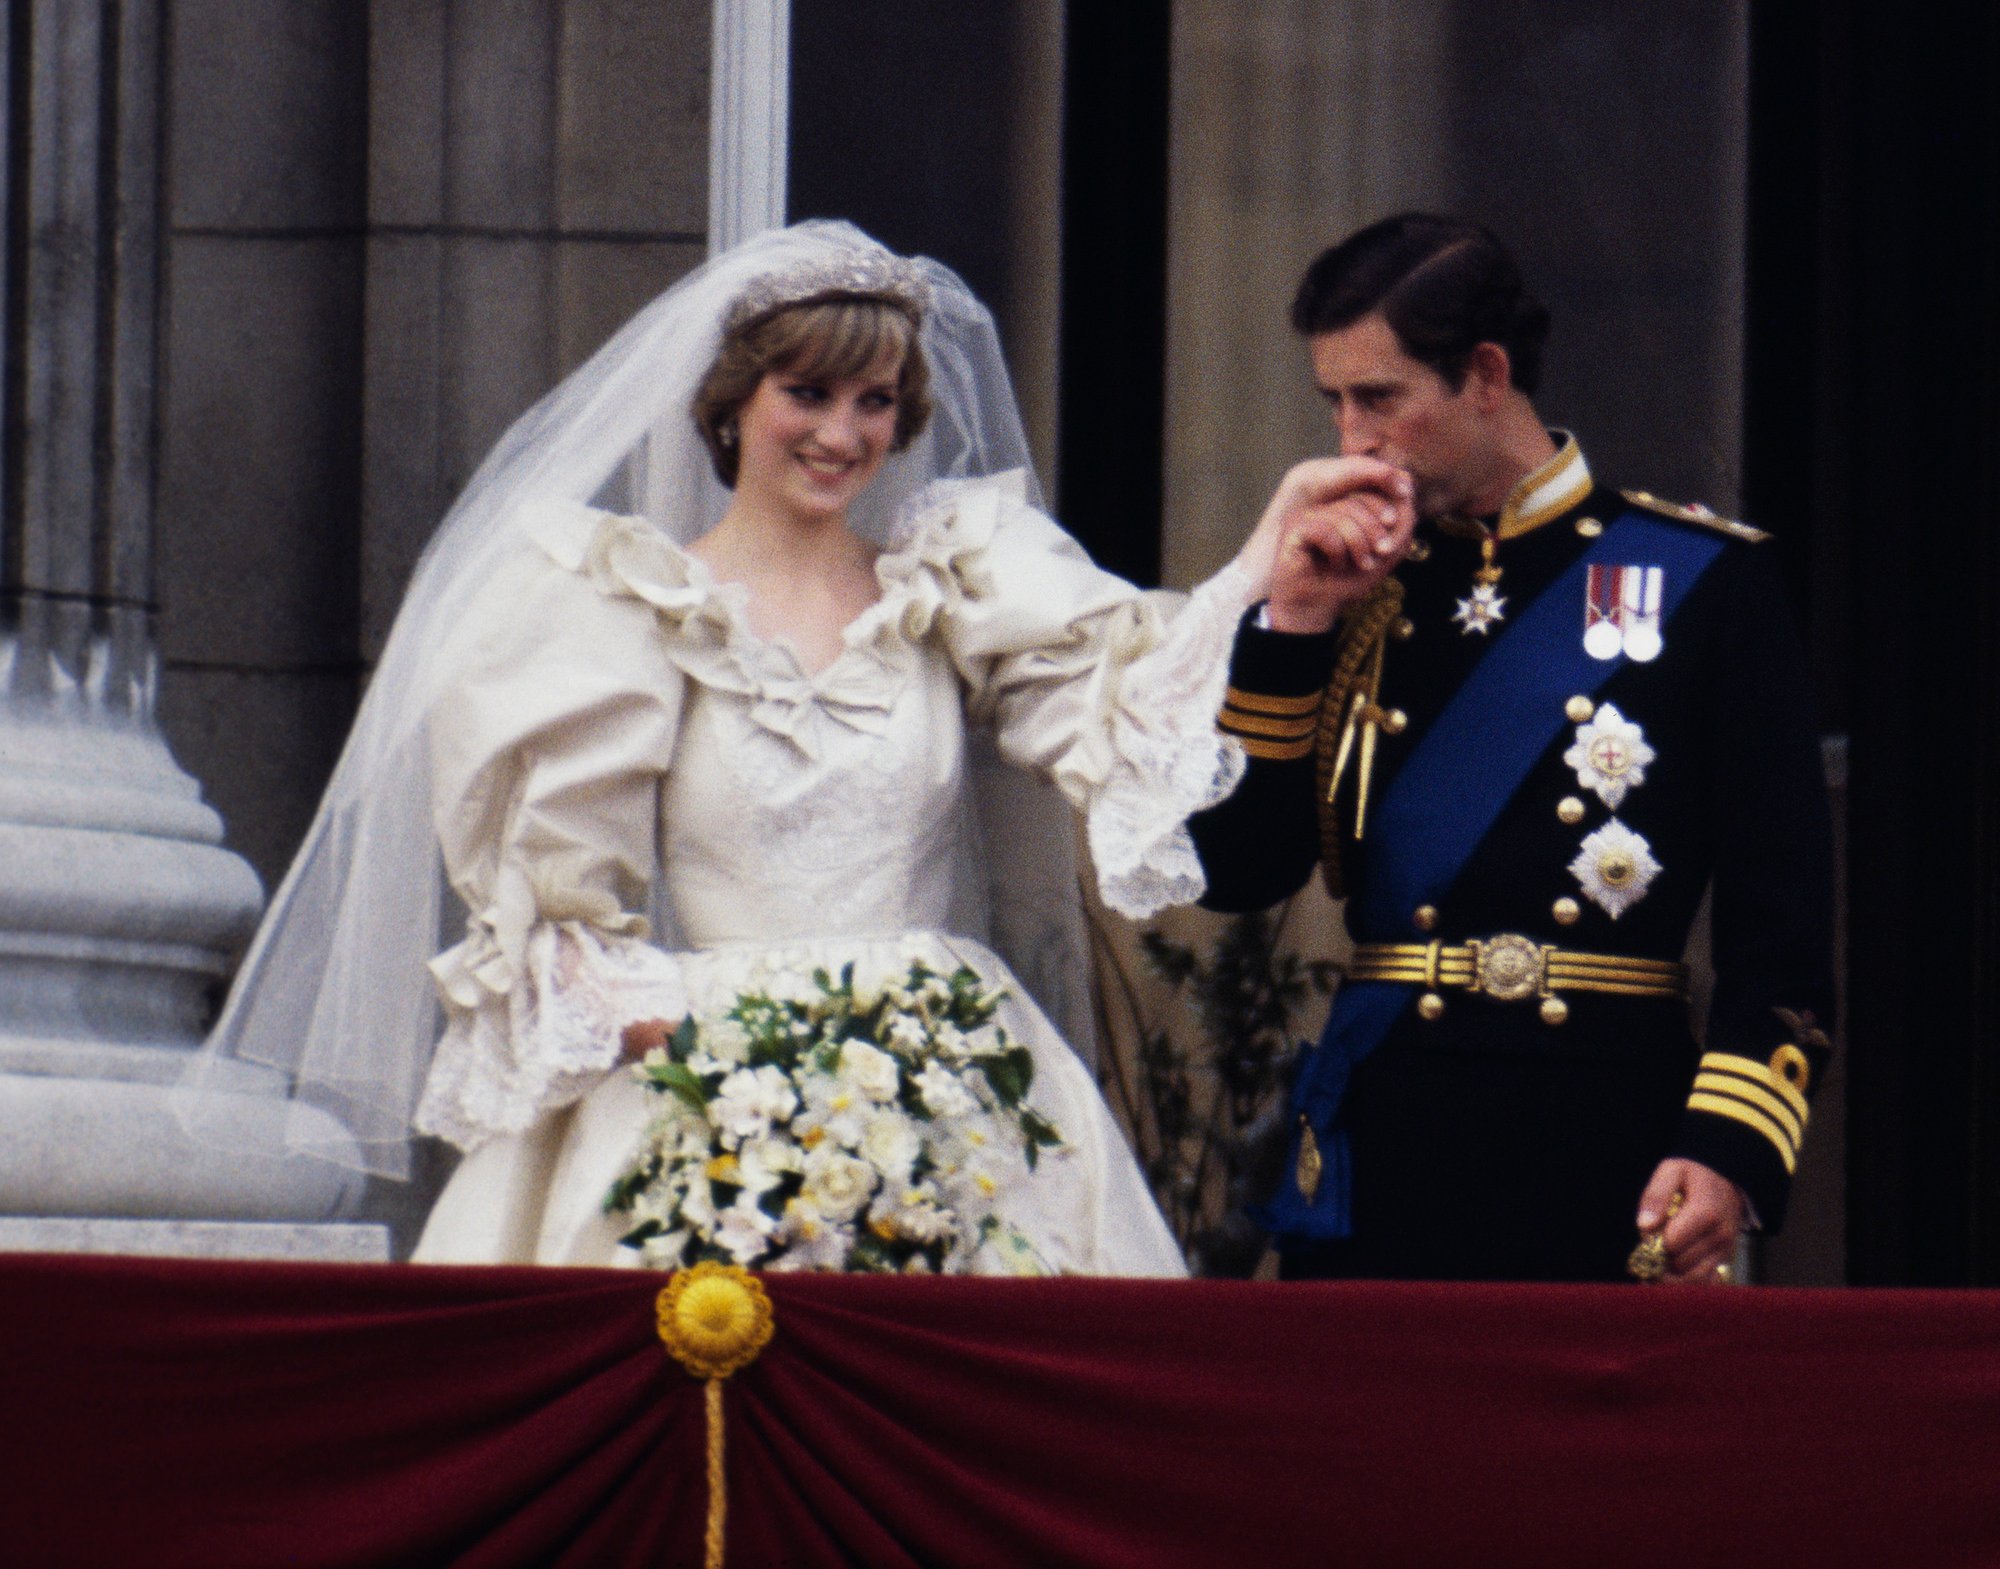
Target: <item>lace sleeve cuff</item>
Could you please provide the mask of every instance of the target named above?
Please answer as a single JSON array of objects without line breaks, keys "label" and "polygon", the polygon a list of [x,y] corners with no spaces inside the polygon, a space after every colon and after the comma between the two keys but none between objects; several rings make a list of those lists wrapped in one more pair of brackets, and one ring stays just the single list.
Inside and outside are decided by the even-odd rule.
[{"label": "lace sleeve cuff", "polygon": [[445,1007],[446,1023],[413,1125],[468,1151],[494,1138],[523,1131],[543,1114],[582,1097],[617,1066],[623,1026],[645,1019],[679,1020],[687,1010],[679,961],[639,937],[580,920],[543,921],[530,928],[515,962],[484,925],[430,965]]},{"label": "lace sleeve cuff", "polygon": [[1088,804],[1087,837],[1107,906],[1135,920],[1200,897],[1207,885],[1186,824],[1187,817],[1224,799],[1243,777],[1244,759],[1240,745],[1219,731],[1215,722],[1227,689],[1230,651],[1240,618],[1257,593],[1249,572],[1233,563],[1194,591],[1173,619],[1162,642],[1128,666],[1121,680],[1111,742],[1117,761]]}]

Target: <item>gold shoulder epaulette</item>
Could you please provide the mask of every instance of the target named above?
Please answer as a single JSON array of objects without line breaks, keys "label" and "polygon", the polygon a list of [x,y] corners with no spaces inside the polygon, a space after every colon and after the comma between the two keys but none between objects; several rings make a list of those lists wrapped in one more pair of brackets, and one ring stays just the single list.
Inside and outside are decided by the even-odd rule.
[{"label": "gold shoulder epaulette", "polygon": [[1639,507],[1676,520],[1710,528],[1734,538],[1754,543],[1765,541],[1770,537],[1767,532],[1745,523],[1724,517],[1699,504],[1680,504],[1660,499],[1647,491],[1622,491],[1625,499]]}]

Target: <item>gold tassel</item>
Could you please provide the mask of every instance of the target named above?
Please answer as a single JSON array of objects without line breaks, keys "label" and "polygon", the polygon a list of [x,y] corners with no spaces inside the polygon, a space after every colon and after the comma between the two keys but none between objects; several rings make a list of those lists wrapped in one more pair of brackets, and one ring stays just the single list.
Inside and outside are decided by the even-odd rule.
[{"label": "gold tassel", "polygon": [[709,1503],[705,1535],[705,1569],[724,1569],[727,1503],[725,1454],[724,1385],[726,1379],[754,1360],[771,1340],[775,1326],[771,1303],[762,1283],[742,1267],[705,1261],[673,1274],[656,1299],[656,1329],[668,1352],[694,1376],[705,1380],[705,1398]]},{"label": "gold tassel", "polygon": [[1296,1182],[1302,1196],[1309,1205],[1315,1200],[1323,1171],[1323,1161],[1315,1134],[1306,1116],[1302,1113],[1299,1118],[1301,1129],[1301,1138],[1295,1173]]},{"label": "gold tassel", "polygon": [[[1643,1283],[1656,1283],[1664,1278],[1669,1267],[1669,1259],[1664,1238],[1664,1222],[1657,1230],[1643,1235],[1627,1260],[1627,1271],[1635,1279]],[[1676,1191],[1670,1198],[1667,1205],[1667,1219],[1671,1220],[1684,1205],[1684,1194]]]},{"label": "gold tassel", "polygon": [[709,1503],[705,1535],[704,1569],[724,1569],[727,1504],[723,1391],[724,1379],[711,1377],[705,1384],[707,1435],[707,1467]]}]

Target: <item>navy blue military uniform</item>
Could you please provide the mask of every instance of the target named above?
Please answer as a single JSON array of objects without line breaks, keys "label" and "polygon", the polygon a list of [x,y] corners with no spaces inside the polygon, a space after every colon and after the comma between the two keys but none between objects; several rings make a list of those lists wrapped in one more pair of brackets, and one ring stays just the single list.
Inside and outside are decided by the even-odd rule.
[{"label": "navy blue military uniform", "polygon": [[[1292,894],[1319,863],[1345,905],[1357,958],[1321,1044],[1301,1063],[1285,1182],[1269,1210],[1288,1273],[1437,1278],[1621,1279],[1641,1190],[1662,1158],[1696,1159],[1740,1185],[1765,1231],[1780,1226],[1813,1091],[1826,1065],[1833,1000],[1830,824],[1803,660],[1771,552],[1755,529],[1598,485],[1572,443],[1517,488],[1496,520],[1427,520],[1394,576],[1324,637],[1240,631],[1222,723],[1251,753],[1246,780],[1231,798],[1192,823],[1216,909],[1257,910]],[[1679,966],[1693,920],[1711,882],[1714,993],[1698,1047]],[[1596,647],[1626,639],[1610,660],[1583,652],[1585,629],[1601,620]]]}]

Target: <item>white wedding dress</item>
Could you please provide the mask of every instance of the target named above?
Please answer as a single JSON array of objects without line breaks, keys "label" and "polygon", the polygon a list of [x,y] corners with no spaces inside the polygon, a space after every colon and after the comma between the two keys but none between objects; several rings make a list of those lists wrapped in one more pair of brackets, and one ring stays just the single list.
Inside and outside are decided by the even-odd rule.
[{"label": "white wedding dress", "polygon": [[[1084,814],[1102,888],[1115,908],[1151,909],[1201,891],[1184,818],[1232,787],[1241,757],[1214,732],[1231,637],[1251,588],[1233,566],[1187,598],[1143,594],[1096,568],[1060,529],[1025,503],[1020,475],[936,484],[904,509],[876,566],[882,597],[847,628],[840,656],[816,674],[748,628],[743,594],[645,523],[570,503],[541,504],[525,531],[534,542],[497,574],[452,633],[450,695],[431,716],[436,824],[471,935],[433,962],[447,1020],[415,1122],[469,1151],[435,1207],[415,1256],[432,1262],[634,1263],[602,1201],[636,1149],[649,1100],[619,1059],[625,1022],[724,1009],[746,987],[860,960],[865,969],[920,958],[944,974],[964,963],[1010,992],[999,1022],[1035,1054],[1033,1102],[1066,1139],[1004,1211],[1046,1269],[1071,1274],[1180,1275],[1184,1262],[1087,1070],[981,936],[987,895],[968,777],[968,723],[990,725],[1004,760],[1052,780]],[[650,931],[649,904],[673,930]]]}]

